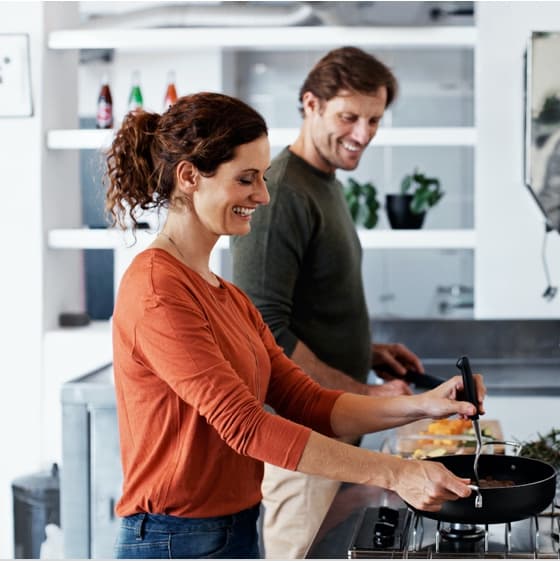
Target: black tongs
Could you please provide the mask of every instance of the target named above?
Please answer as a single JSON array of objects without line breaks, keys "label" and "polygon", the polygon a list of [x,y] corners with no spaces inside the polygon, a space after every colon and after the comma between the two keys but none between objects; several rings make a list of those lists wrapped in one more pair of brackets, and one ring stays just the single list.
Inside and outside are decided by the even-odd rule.
[{"label": "black tongs", "polygon": [[[462,374],[465,397],[466,401],[470,402],[475,406],[476,410],[475,414],[469,417],[472,421],[477,443],[476,448],[473,470],[477,487],[480,488],[480,483],[478,471],[478,464],[482,446],[482,436],[479,423],[479,404],[476,389],[476,384],[473,376],[468,357],[462,355],[456,363]],[[480,507],[482,506],[476,504],[482,501],[481,495],[477,494],[475,506]]]}]

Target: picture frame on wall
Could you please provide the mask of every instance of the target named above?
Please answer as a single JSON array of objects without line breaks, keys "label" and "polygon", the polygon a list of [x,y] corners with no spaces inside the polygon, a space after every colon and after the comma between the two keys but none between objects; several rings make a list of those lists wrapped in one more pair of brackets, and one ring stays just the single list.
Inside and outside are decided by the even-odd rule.
[{"label": "picture frame on wall", "polygon": [[524,145],[525,167],[525,183],[536,201],[545,218],[547,229],[560,231],[560,32],[535,31],[531,34],[525,56],[525,141]]}]

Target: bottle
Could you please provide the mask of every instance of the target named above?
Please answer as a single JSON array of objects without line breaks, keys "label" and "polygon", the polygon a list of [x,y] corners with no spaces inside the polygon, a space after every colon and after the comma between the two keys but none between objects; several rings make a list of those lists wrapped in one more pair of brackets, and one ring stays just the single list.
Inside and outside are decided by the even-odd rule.
[{"label": "bottle", "polygon": [[129,97],[128,104],[128,111],[134,111],[138,109],[142,109],[143,105],[143,99],[141,90],[140,85],[140,75],[139,71],[134,71],[132,75],[132,85]]},{"label": "bottle", "polygon": [[167,77],[167,87],[164,98],[163,109],[164,112],[172,105],[177,101],[177,94],[175,84],[175,71],[169,71]]},{"label": "bottle", "polygon": [[101,81],[101,89],[98,97],[96,119],[96,128],[101,129],[108,129],[113,127],[113,115],[112,98],[108,80],[108,75],[104,74]]}]

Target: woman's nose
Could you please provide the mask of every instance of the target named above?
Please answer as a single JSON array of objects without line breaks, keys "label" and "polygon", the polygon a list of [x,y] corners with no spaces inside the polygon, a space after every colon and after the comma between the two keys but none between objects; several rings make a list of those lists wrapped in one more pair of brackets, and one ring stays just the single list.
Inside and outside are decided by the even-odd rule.
[{"label": "woman's nose", "polygon": [[270,201],[270,196],[265,181],[261,180],[253,196],[254,200],[259,204],[263,205],[267,205]]}]

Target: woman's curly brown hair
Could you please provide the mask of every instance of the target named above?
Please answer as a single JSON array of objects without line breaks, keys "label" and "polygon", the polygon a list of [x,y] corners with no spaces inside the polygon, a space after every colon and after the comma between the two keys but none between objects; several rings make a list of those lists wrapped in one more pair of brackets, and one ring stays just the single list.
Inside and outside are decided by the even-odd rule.
[{"label": "woman's curly brown hair", "polygon": [[130,217],[134,229],[137,225],[136,212],[140,210],[154,209],[170,205],[175,184],[175,170],[180,161],[188,161],[195,165],[202,174],[208,177],[213,176],[220,165],[233,159],[236,147],[253,141],[267,134],[267,126],[262,116],[245,103],[235,98],[217,93],[203,92],[182,97],[162,115],[139,110],[128,113],[116,135],[106,157],[106,179],[107,183],[106,208],[114,224],[126,229],[126,218]]}]

